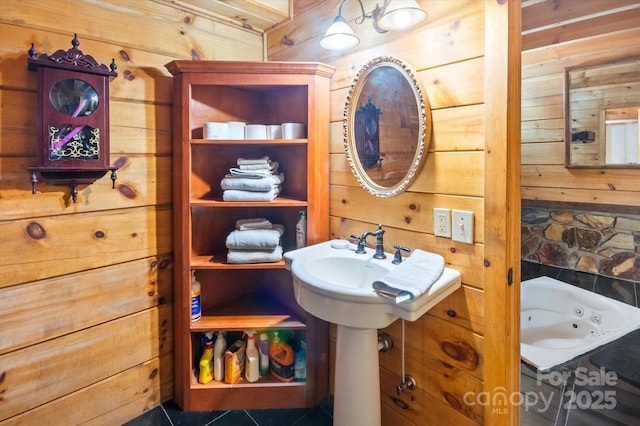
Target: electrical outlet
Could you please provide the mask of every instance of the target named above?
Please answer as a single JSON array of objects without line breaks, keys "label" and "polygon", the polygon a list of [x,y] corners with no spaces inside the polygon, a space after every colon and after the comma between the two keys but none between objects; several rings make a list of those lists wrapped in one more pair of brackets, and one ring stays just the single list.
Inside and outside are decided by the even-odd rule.
[{"label": "electrical outlet", "polygon": [[450,210],[441,208],[434,208],[434,235],[437,236],[451,238],[451,225]]},{"label": "electrical outlet", "polygon": [[468,211],[452,210],[452,240],[466,243],[473,244],[473,224],[474,226],[473,212]]}]

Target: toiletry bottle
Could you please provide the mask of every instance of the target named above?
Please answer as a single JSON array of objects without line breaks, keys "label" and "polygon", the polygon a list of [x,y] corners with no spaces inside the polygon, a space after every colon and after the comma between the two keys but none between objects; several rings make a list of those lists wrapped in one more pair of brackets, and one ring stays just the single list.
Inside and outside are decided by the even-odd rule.
[{"label": "toiletry bottle", "polygon": [[277,379],[283,382],[292,382],[294,379],[294,361],[295,357],[294,352],[291,346],[285,342],[280,341],[277,330],[276,331],[272,342],[269,348],[270,360],[270,369],[273,376]]},{"label": "toiletry bottle", "polygon": [[296,225],[296,248],[302,248],[306,246],[306,230],[307,226],[306,211],[300,211],[301,216],[299,220]]},{"label": "toiletry bottle", "polygon": [[213,378],[213,363],[212,363],[214,354],[213,333],[208,331],[205,335],[205,347],[199,363],[199,372],[198,381],[203,384],[209,383]]},{"label": "toiletry bottle", "polygon": [[260,333],[259,340],[259,346],[260,368],[260,376],[263,377],[267,376],[269,372],[269,342],[267,333]]},{"label": "toiletry bottle", "polygon": [[214,376],[215,380],[220,381],[224,381],[224,354],[226,350],[227,346],[226,340],[223,332],[218,330],[216,341],[214,347],[214,363]]},{"label": "toiletry bottle", "polygon": [[192,281],[191,286],[191,321],[193,322],[199,320],[201,317],[201,300],[200,296],[201,290],[201,284],[196,278],[195,274],[195,270],[191,270]]},{"label": "toiletry bottle", "polygon": [[294,372],[294,379],[297,381],[302,381],[306,380],[306,343],[304,340],[300,339],[299,343],[301,348],[295,353]]},{"label": "toiletry bottle", "polygon": [[248,335],[245,359],[245,377],[248,382],[254,382],[258,381],[260,376],[259,371],[259,353],[255,341],[254,337],[255,331],[247,331],[246,334]]}]

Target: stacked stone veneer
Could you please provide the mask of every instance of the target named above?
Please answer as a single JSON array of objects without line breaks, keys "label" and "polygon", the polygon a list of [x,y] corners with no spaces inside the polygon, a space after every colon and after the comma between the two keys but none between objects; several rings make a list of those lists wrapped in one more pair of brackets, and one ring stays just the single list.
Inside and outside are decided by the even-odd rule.
[{"label": "stacked stone veneer", "polygon": [[531,207],[522,207],[521,247],[522,259],[549,265],[640,282],[640,215],[619,214]]}]

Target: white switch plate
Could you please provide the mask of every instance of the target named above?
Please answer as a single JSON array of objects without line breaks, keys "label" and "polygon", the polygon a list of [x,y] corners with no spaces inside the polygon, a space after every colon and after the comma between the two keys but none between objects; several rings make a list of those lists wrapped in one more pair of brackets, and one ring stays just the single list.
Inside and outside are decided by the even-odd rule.
[{"label": "white switch plate", "polygon": [[473,244],[473,227],[474,223],[473,212],[469,211],[452,210],[452,240],[466,243]]},{"label": "white switch plate", "polygon": [[450,210],[442,208],[434,208],[434,235],[437,236],[451,238],[451,223]]}]

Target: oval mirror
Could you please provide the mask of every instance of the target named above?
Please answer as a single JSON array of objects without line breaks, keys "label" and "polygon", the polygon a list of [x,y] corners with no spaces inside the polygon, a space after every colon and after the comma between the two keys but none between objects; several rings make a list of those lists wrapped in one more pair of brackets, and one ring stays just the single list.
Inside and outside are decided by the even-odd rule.
[{"label": "oval mirror", "polygon": [[355,176],[362,187],[375,196],[386,197],[397,195],[407,188],[415,176],[429,147],[431,136],[431,111],[426,97],[412,69],[400,60],[390,57],[378,57],[369,62],[359,71],[352,84],[348,95],[343,117],[344,135],[344,145],[348,162]]},{"label": "oval mirror", "polygon": [[50,89],[49,97],[52,104],[58,111],[72,117],[80,117],[90,115],[97,109],[99,101],[96,89],[84,80],[72,78],[58,81]]}]

